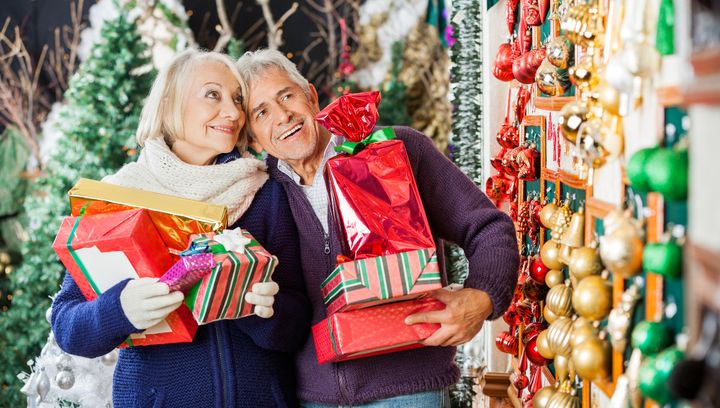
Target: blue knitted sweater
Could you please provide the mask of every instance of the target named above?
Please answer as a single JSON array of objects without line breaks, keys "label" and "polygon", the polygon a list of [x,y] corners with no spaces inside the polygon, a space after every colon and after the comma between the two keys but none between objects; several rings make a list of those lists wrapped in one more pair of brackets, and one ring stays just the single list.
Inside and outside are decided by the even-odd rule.
[{"label": "blue knitted sweater", "polygon": [[[239,226],[246,229],[271,253],[279,257],[279,264],[272,278],[281,286],[274,305],[275,313],[269,320],[253,316],[231,321],[225,320],[200,326],[192,343],[186,343],[121,349],[113,380],[113,399],[115,408],[130,407],[283,407],[296,405],[292,353],[302,344],[308,333],[310,311],[299,263],[298,235],[283,187],[270,179],[258,192],[250,208],[232,228]],[[108,353],[132,333],[139,332],[125,317],[118,297],[128,280],[120,282],[93,301],[86,301],[72,278],[66,274],[61,290],[53,302],[52,328],[59,346],[68,353],[92,358]]]}]

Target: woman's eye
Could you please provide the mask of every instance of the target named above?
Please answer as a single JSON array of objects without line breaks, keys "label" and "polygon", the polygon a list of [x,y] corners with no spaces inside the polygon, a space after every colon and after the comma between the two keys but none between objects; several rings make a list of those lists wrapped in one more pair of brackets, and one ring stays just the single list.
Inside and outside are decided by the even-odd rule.
[{"label": "woman's eye", "polygon": [[239,95],[234,98],[234,103],[235,103],[239,105],[241,105],[243,101],[243,100],[242,96],[239,96]]},{"label": "woman's eye", "polygon": [[216,91],[212,90],[206,93],[206,97],[208,97],[214,99],[219,99],[220,94]]}]

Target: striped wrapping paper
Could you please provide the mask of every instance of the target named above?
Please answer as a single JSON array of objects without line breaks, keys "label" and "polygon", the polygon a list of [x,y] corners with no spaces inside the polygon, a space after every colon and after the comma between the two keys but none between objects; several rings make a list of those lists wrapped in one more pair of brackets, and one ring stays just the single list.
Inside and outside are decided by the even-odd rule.
[{"label": "striped wrapping paper", "polygon": [[442,287],[441,276],[436,254],[436,247],[346,262],[338,265],[335,269],[321,285],[321,292],[329,314],[372,306],[393,301],[410,299],[420,297],[425,293]]},{"label": "striped wrapping paper", "polygon": [[245,301],[245,294],[250,291],[254,283],[269,281],[274,270],[278,263],[277,257],[268,253],[252,236],[249,232],[243,230],[241,234],[251,240],[250,244],[246,245],[243,252],[227,251],[223,245],[213,240],[215,233],[199,234],[191,237],[192,243],[201,245],[205,244],[210,247],[217,263],[212,272],[191,288],[185,299],[185,303],[191,311],[198,324],[205,324],[224,319],[236,319],[254,314],[254,306]]}]

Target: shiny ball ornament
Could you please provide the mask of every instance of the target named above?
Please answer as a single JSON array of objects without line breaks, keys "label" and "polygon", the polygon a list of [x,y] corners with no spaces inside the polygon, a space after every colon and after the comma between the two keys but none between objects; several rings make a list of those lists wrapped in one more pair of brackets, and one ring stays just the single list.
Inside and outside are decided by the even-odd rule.
[{"label": "shiny ball ornament", "polygon": [[568,285],[558,285],[551,288],[548,293],[546,299],[546,307],[550,309],[555,315],[560,316],[568,317],[572,315],[572,307],[573,289]]},{"label": "shiny ball ornament", "polygon": [[533,397],[532,404],[533,402],[532,408],[547,408],[548,400],[558,391],[552,386],[545,386],[536,392]]},{"label": "shiny ball ornament", "polygon": [[546,305],[543,309],[543,316],[546,321],[551,324],[557,320],[558,316],[551,311]]},{"label": "shiny ball ornament", "polygon": [[569,377],[570,357],[562,355],[557,355],[554,359],[554,363],[555,371],[558,382],[562,383]]},{"label": "shiny ball ornament", "polygon": [[566,92],[570,85],[567,70],[562,70],[557,68],[546,59],[545,59],[536,72],[535,77],[535,81],[541,91],[547,95],[552,96],[561,96]]},{"label": "shiny ball ornament", "polygon": [[587,277],[580,281],[573,292],[572,299],[572,305],[577,314],[588,319],[596,321],[603,320],[608,314],[612,308],[612,289],[610,283],[605,279],[598,275]]},{"label": "shiny ball ornament", "polygon": [[547,44],[546,48],[547,60],[554,66],[561,69],[567,69],[574,64],[574,44],[565,37],[563,36],[558,36]]},{"label": "shiny ball ornament", "polygon": [[667,384],[671,373],[674,368],[685,356],[675,346],[666,350],[654,357],[646,358],[640,368],[638,377],[640,391],[648,398],[662,405],[666,404],[671,401],[673,397]]},{"label": "shiny ball ornament", "polygon": [[588,340],[576,345],[572,351],[572,358],[573,366],[577,374],[582,378],[589,381],[594,381],[607,378],[610,371],[610,367],[611,357],[609,344],[605,341],[598,338]]},{"label": "shiny ball ornament", "polygon": [[71,389],[75,382],[75,377],[71,370],[64,369],[59,371],[55,377],[55,381],[59,388],[66,390]]},{"label": "shiny ball ornament", "polygon": [[537,282],[541,283],[545,283],[545,278],[547,274],[550,270],[539,258],[534,258],[530,266],[529,274],[531,278]]},{"label": "shiny ball ornament", "polygon": [[674,242],[666,242],[664,243],[649,243],[645,245],[643,255],[643,270],[661,275],[667,278],[675,279],[680,277],[682,270],[683,251],[681,246]]},{"label": "shiny ball ornament", "polygon": [[573,323],[571,319],[566,317],[560,317],[549,325],[547,339],[551,351],[557,355],[569,356],[571,351],[570,339],[572,334],[572,329]]},{"label": "shiny ball ornament", "polygon": [[565,278],[563,273],[561,270],[553,269],[548,272],[545,277],[545,283],[550,289],[558,285],[562,284]]},{"label": "shiny ball ornament", "polygon": [[558,245],[555,241],[551,239],[546,242],[541,248],[540,254],[542,262],[549,268],[558,270],[563,268],[563,264],[558,259],[560,249]]},{"label": "shiny ball ornament", "polygon": [[609,153],[603,145],[603,140],[607,137],[608,130],[604,125],[601,119],[597,118],[593,118],[584,122],[580,127],[577,134],[576,147],[579,156],[589,167],[598,168],[604,164]]},{"label": "shiny ball ornament", "polygon": [[603,129],[604,129],[602,141],[602,145],[607,154],[613,157],[620,157],[624,152],[624,129],[622,125],[622,119],[620,116],[610,115],[605,115],[602,119]]},{"label": "shiny ball ornament", "polygon": [[593,64],[593,55],[585,55],[578,63],[571,67],[570,67],[568,72],[570,81],[575,85],[582,90],[588,90],[593,89],[598,85],[599,77],[597,67]]},{"label": "shiny ball ornament", "polygon": [[635,152],[628,161],[626,167],[626,174],[631,185],[634,189],[640,192],[646,192],[650,191],[650,185],[647,172],[646,173],[647,164],[652,156],[660,150],[660,149],[656,147],[644,148]]},{"label": "shiny ball ornament", "polygon": [[575,143],[580,126],[589,118],[590,112],[587,102],[580,100],[574,100],[564,105],[560,112],[560,117],[559,121],[562,134],[570,143]]},{"label": "shiny ball ornament", "polygon": [[625,64],[622,52],[610,56],[604,71],[606,80],[609,85],[621,93],[629,94],[633,93],[635,85],[636,78],[629,70]]},{"label": "shiny ball ornament", "polygon": [[641,272],[643,247],[643,243],[637,231],[632,227],[621,228],[607,236],[601,237],[600,242],[600,255],[603,263],[607,269],[625,279],[630,278]]},{"label": "shiny ball ornament", "polygon": [[557,205],[551,201],[544,206],[539,213],[539,218],[540,222],[544,228],[552,228],[553,225],[552,222],[555,213],[558,209]]},{"label": "shiny ball ornament", "polygon": [[116,349],[102,356],[101,357],[100,359],[103,364],[107,366],[111,366],[115,364],[117,362],[118,358],[118,350]]},{"label": "shiny ball ornament", "polygon": [[51,323],[52,311],[52,306],[51,306],[46,310],[45,315],[46,321],[49,323]]},{"label": "shiny ball ornament", "polygon": [[673,340],[671,331],[666,326],[659,322],[641,321],[633,330],[631,336],[631,344],[633,348],[637,348],[646,356],[651,356],[658,353],[672,344]]},{"label": "shiny ball ornament", "polygon": [[510,43],[502,43],[499,47],[493,62],[493,74],[499,81],[510,81],[514,79],[514,76],[512,72],[512,64],[516,56],[512,46]]},{"label": "shiny ball ornament", "polygon": [[688,185],[688,150],[660,149],[648,159],[646,168],[648,183],[651,189],[662,194],[666,200],[673,201],[681,201],[687,199]]},{"label": "shiny ball ornament", "polygon": [[536,345],[538,353],[543,357],[549,360],[554,359],[555,355],[550,349],[549,344],[547,340],[547,335],[548,331],[547,329],[540,332],[536,338]]},{"label": "shiny ball ornament", "polygon": [[601,274],[603,268],[598,250],[596,248],[586,247],[582,247],[576,249],[572,254],[568,266],[569,273],[578,280],[581,280],[589,276]]},{"label": "shiny ball ornament", "polygon": [[646,78],[658,71],[660,64],[660,57],[655,47],[645,42],[638,42],[627,44],[622,54],[624,64],[632,75],[643,78]]},{"label": "shiny ball ornament", "polygon": [[530,51],[515,59],[512,66],[512,71],[515,78],[521,83],[526,84],[530,84],[534,83],[536,73],[539,67],[545,58],[546,52],[544,48],[538,48]]},{"label": "shiny ball ornament", "polygon": [[547,408],[581,408],[581,403],[578,397],[568,393],[560,392],[556,392],[548,401]]},{"label": "shiny ball ornament", "polygon": [[527,342],[525,346],[525,354],[530,361],[534,364],[540,366],[544,366],[549,362],[540,352],[538,347],[537,342],[538,337],[535,337]]},{"label": "shiny ball ornament", "polygon": [[623,116],[627,114],[627,105],[626,107],[628,96],[622,94],[615,88],[608,84],[605,79],[601,79],[595,91],[597,95],[598,102],[605,111],[613,115],[619,115]]},{"label": "shiny ball ornament", "polygon": [[573,323],[573,328],[572,335],[570,341],[571,347],[575,347],[577,345],[589,340],[596,339],[597,335],[595,327],[592,325],[591,321],[587,319],[582,317],[578,317]]}]

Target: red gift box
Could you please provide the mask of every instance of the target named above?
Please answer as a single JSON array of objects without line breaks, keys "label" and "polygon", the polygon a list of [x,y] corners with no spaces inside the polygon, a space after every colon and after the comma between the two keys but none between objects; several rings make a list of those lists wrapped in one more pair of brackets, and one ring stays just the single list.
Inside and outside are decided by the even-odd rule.
[{"label": "red gift box", "polygon": [[407,316],[417,313],[445,309],[444,303],[433,298],[423,298],[393,303],[346,312],[336,313],[316,324],[312,328],[317,357],[320,364],[339,361],[343,361],[423,347],[420,342],[427,338],[440,328],[440,324],[434,323],[421,323],[407,326],[404,321]]},{"label": "red gift box", "polygon": [[[177,257],[171,255],[148,215],[146,209],[133,210],[74,217],[65,217],[53,244],[53,248],[86,298],[92,300],[125,278],[151,277],[159,277],[174,264]],[[134,346],[190,342],[198,328],[188,307],[182,306],[167,317],[164,321],[142,333],[131,335],[127,343]]]}]

